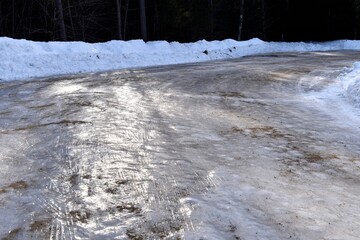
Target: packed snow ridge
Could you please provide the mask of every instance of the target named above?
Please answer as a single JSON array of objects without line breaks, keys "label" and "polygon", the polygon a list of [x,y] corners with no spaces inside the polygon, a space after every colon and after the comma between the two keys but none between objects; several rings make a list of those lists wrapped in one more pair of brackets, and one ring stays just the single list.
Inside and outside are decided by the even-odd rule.
[{"label": "packed snow ridge", "polygon": [[339,83],[341,86],[340,90],[340,94],[343,94],[346,99],[351,103],[357,107],[360,107],[360,62],[355,62],[357,63],[354,63],[353,67],[345,70],[343,74],[339,76],[340,80]]},{"label": "packed snow ridge", "polygon": [[0,39],[0,81],[4,81],[35,78],[54,75],[90,72],[129,68],[195,62],[199,62],[220,59],[232,58],[255,54],[274,52],[315,51],[354,49],[360,49],[360,41],[355,41],[345,40],[322,43],[284,43],[266,42],[256,39],[245,41],[226,40],[209,42],[204,40],[193,43],[188,43],[182,44],[177,42],[155,41],[146,43],[142,40],[120,41],[112,41],[104,43],[97,43],[93,44],[82,42],[36,42],[24,40],[17,40],[4,37]]}]

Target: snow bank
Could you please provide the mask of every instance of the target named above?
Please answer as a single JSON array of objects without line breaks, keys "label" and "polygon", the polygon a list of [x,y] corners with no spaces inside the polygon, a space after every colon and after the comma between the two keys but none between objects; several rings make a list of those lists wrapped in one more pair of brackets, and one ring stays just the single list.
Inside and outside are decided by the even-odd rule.
[{"label": "snow bank", "polygon": [[240,42],[233,40],[215,41],[209,42],[204,40],[193,43],[181,44],[177,42],[155,41],[146,43],[141,40],[121,41],[113,41],[102,43],[91,44],[82,42],[36,42],[24,40],[17,40],[3,37],[5,38],[0,38],[0,81],[7,81],[21,79],[28,79],[53,75],[101,71],[134,67],[138,67],[184,63],[206,61],[220,59],[239,57],[253,54],[275,52],[300,51],[318,51],[352,49],[360,49],[360,41],[352,41],[346,40],[323,43],[278,43],[264,42],[258,39],[254,39]]},{"label": "snow bank", "polygon": [[355,62],[352,67],[344,68],[341,74],[336,78],[334,82],[326,87],[320,91],[310,91],[302,96],[313,106],[317,107],[323,111],[325,110],[329,115],[336,119],[343,125],[345,120],[347,125],[357,129],[359,128],[360,112],[360,62]]},{"label": "snow bank", "polygon": [[345,70],[344,75],[343,73],[340,77],[341,92],[348,102],[349,102],[357,107],[360,107],[360,62],[355,62],[352,68]]}]

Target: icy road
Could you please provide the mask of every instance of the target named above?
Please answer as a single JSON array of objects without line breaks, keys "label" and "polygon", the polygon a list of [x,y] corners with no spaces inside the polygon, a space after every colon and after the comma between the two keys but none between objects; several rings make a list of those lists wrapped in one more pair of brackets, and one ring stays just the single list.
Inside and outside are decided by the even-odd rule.
[{"label": "icy road", "polygon": [[360,110],[339,96],[328,94],[325,90],[336,82],[344,67],[359,59],[359,52],[344,52],[283,53],[252,56],[234,60],[130,70],[0,84],[0,239],[239,239],[243,240],[270,239],[360,239]]}]

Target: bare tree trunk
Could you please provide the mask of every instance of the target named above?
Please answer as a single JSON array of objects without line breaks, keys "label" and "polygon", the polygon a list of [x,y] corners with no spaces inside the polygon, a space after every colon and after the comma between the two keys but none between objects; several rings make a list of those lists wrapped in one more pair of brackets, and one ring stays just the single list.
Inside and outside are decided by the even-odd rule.
[{"label": "bare tree trunk", "polygon": [[12,37],[15,37],[15,0],[12,0]]},{"label": "bare tree trunk", "polygon": [[241,0],[240,12],[239,17],[239,24],[238,35],[238,39],[239,41],[242,40],[243,25],[244,13],[244,0]]},{"label": "bare tree trunk", "polygon": [[126,0],[125,14],[124,19],[124,23],[123,30],[124,28],[123,33],[123,40],[126,40],[126,35],[127,25],[127,21],[129,6],[129,1],[131,0]]},{"label": "bare tree trunk", "polygon": [[154,0],[154,18],[153,25],[154,23],[153,27],[154,35],[155,38],[159,38],[159,16],[158,1],[156,0]]},{"label": "bare tree trunk", "polygon": [[60,38],[62,41],[66,41],[67,40],[66,33],[65,23],[64,21],[63,10],[62,1],[60,0],[56,0],[57,18],[58,23],[60,30]]},{"label": "bare tree trunk", "polygon": [[210,14],[209,19],[210,17],[209,21],[210,19],[210,37],[212,41],[214,37],[214,13],[213,4],[213,0],[209,0],[210,10]]},{"label": "bare tree trunk", "polygon": [[68,2],[69,16],[69,17],[71,28],[73,40],[76,40],[76,37],[74,24],[72,10],[71,11],[72,5],[70,5],[70,0],[68,0],[67,4]]},{"label": "bare tree trunk", "polygon": [[86,41],[86,36],[85,32],[86,30],[85,21],[85,17],[83,16],[81,16],[80,21],[81,31],[82,37],[82,41],[86,42],[84,41]]},{"label": "bare tree trunk", "polygon": [[28,26],[28,33],[29,37],[31,37],[32,31],[32,24],[33,20],[32,15],[33,6],[33,2],[30,2],[30,6],[27,8],[27,12]]},{"label": "bare tree trunk", "polygon": [[262,0],[262,26],[263,36],[263,40],[266,40],[267,39],[266,28],[266,21],[265,23],[266,19],[266,0]]},{"label": "bare tree trunk", "polygon": [[3,24],[3,17],[2,8],[2,4],[0,1],[0,36],[4,34],[3,31],[4,33]]},{"label": "bare tree trunk", "polygon": [[356,14],[355,17],[355,22],[353,32],[354,30],[354,40],[358,39],[358,34],[359,36],[358,32],[360,19],[360,2],[359,0],[355,0],[354,2],[355,6],[354,6]]},{"label": "bare tree trunk", "polygon": [[146,15],[145,0],[139,0],[140,10],[140,15],[141,31],[141,36],[142,38],[146,43],[147,39],[147,30]]},{"label": "bare tree trunk", "polygon": [[121,0],[115,0],[116,2],[117,18],[117,25],[118,35],[117,37],[120,41],[122,38],[122,27],[121,10],[121,4],[122,4]]},{"label": "bare tree trunk", "polygon": [[286,0],[284,1],[285,7],[284,11],[283,9],[284,14],[282,20],[281,19],[282,25],[282,32],[281,39],[282,41],[286,41],[287,37],[288,30],[287,27],[287,22],[286,22],[289,18],[290,7],[289,4],[289,0]]}]

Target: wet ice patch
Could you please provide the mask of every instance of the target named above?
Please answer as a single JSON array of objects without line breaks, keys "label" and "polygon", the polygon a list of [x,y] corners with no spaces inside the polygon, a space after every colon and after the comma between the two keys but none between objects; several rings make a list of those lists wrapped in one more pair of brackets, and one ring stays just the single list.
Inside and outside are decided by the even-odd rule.
[{"label": "wet ice patch", "polygon": [[60,82],[62,83],[57,83],[52,86],[52,90],[51,88],[53,94],[56,95],[70,94],[78,92],[85,89],[84,88],[84,87],[78,84],[71,82],[64,83]]}]

